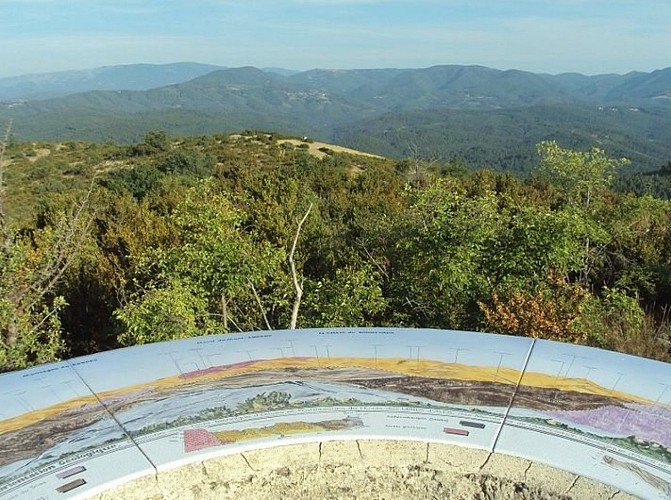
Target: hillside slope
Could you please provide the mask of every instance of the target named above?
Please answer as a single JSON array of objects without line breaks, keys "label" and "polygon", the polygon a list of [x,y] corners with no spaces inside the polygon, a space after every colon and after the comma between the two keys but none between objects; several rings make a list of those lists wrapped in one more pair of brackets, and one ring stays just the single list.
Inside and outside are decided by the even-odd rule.
[{"label": "hillside slope", "polygon": [[[54,140],[135,141],[151,129],[161,129],[177,134],[198,134],[252,129],[275,130],[283,133],[311,136],[324,141],[337,141],[347,146],[363,147],[375,153],[402,157],[409,155],[406,143],[427,144],[414,153],[444,160],[460,156],[479,166],[526,171],[530,166],[529,156],[538,140],[557,139],[568,147],[588,148],[595,146],[605,148],[610,155],[630,157],[636,170],[655,170],[671,159],[671,68],[647,73],[588,76],[575,74],[545,75],[513,70],[504,71],[478,66],[446,65],[420,69],[336,70],[313,70],[297,74],[269,72],[250,67],[211,71],[188,81],[145,90],[90,91],[57,98],[0,105],[0,120],[14,119],[16,138],[34,140]],[[523,159],[511,165],[505,163],[516,157]]]}]

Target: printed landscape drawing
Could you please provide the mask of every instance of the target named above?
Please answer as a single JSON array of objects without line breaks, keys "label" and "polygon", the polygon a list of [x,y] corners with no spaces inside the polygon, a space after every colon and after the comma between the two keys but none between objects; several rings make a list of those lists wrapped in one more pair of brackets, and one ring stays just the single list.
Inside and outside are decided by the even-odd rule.
[{"label": "printed landscape drawing", "polygon": [[[646,498],[664,498],[671,490],[671,387],[671,368],[667,365],[592,349],[515,337],[430,330],[377,329],[331,329],[213,336],[119,350],[40,368],[0,376],[1,385],[14,388],[5,395],[7,412],[0,414],[0,498],[15,498],[30,488],[48,493],[68,485],[64,494],[75,496],[119,479],[119,473],[100,465],[105,460],[121,460],[130,465],[124,477],[146,474],[161,468],[273,442],[333,438],[385,437],[447,442],[527,457],[597,478]],[[575,460],[575,452],[584,458],[584,463]]]},{"label": "printed landscape drawing", "polygon": [[[619,477],[623,489],[647,498],[668,498],[671,494],[671,368],[668,364],[585,347],[537,340],[534,345],[527,366],[497,445],[497,451],[518,455],[547,463],[563,463],[573,466],[575,472],[601,479]],[[540,436],[549,433],[558,444],[553,448]],[[525,440],[525,430],[535,430],[534,440]],[[589,455],[583,451],[586,445],[592,450],[592,460],[582,461]],[[544,392],[537,392],[534,388],[540,384],[545,386]]]}]

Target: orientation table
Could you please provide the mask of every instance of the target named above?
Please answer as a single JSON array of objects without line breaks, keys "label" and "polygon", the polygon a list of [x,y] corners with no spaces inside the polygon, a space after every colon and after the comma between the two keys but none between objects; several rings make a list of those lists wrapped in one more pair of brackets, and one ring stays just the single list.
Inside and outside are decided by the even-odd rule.
[{"label": "orientation table", "polygon": [[521,337],[446,330],[381,328],[328,328],[258,332],[205,336],[115,350],[0,375],[0,500],[27,498],[85,498],[135,479],[214,457],[288,444],[330,440],[381,439],[445,443],[524,458],[593,479],[641,498],[671,498],[671,364],[591,348]]}]

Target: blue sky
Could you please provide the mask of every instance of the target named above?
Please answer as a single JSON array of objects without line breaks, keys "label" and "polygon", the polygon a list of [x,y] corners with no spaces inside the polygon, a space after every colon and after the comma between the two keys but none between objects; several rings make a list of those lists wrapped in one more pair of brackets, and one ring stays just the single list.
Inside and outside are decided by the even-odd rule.
[{"label": "blue sky", "polygon": [[425,67],[438,64],[478,64],[503,69],[516,69],[554,73],[573,71],[589,74],[652,70],[671,66],[671,0],[249,0],[0,0],[0,77],[119,64],[194,61],[229,66],[281,67],[301,70],[318,68]]}]

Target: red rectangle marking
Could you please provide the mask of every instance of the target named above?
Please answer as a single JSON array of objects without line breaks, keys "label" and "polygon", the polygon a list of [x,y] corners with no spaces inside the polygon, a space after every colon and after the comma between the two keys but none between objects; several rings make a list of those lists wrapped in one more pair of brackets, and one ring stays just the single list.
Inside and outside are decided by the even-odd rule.
[{"label": "red rectangle marking", "polygon": [[465,429],[454,428],[448,427],[444,427],[443,432],[447,434],[466,436],[470,435],[469,434],[469,431]]}]

